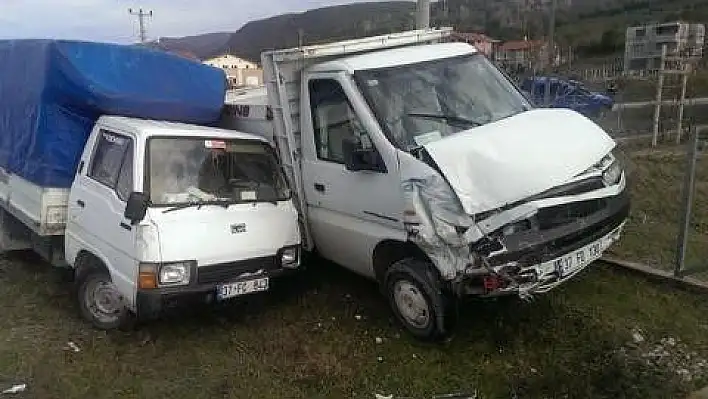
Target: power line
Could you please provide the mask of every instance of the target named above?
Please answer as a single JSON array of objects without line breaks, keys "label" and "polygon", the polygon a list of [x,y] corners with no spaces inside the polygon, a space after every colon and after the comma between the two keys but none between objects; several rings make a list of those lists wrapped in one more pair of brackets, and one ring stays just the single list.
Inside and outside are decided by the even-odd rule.
[{"label": "power line", "polygon": [[139,28],[140,42],[144,44],[147,40],[147,36],[145,23],[145,19],[153,16],[152,10],[145,13],[141,7],[137,12],[130,8],[128,9],[130,14],[138,17],[139,23]]}]

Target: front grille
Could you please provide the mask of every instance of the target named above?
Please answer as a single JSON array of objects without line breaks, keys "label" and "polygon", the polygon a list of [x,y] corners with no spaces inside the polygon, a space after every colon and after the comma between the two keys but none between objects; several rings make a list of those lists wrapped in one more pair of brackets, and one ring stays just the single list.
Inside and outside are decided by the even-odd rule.
[{"label": "front grille", "polygon": [[547,208],[540,209],[536,216],[539,228],[541,231],[550,229],[570,223],[589,216],[604,209],[607,205],[606,199],[595,199],[591,200],[563,204]]},{"label": "front grille", "polygon": [[605,187],[604,183],[601,177],[592,177],[583,180],[552,188],[539,194],[535,195],[513,203],[508,204],[498,209],[492,210],[475,215],[475,220],[483,220],[496,213],[512,209],[528,202],[544,199],[559,197],[578,195],[601,189]]},{"label": "front grille", "polygon": [[278,268],[278,263],[275,256],[265,257],[245,260],[241,261],[209,266],[198,267],[197,272],[197,282],[200,284],[211,284],[228,282],[233,280],[245,273],[254,273],[262,269],[267,272]]},{"label": "front grille", "polygon": [[507,263],[511,261],[516,261],[525,266],[542,263],[588,244],[609,233],[621,224],[629,215],[629,200],[624,194],[618,198],[607,200],[603,210],[593,213],[586,218],[581,220],[576,219],[572,222],[544,231],[528,231],[503,238],[508,251],[489,259],[490,265],[495,266]]}]

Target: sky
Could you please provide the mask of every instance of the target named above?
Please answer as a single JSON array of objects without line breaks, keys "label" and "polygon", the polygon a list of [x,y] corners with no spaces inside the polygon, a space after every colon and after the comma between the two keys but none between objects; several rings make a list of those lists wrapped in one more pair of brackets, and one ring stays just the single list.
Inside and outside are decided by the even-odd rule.
[{"label": "sky", "polygon": [[153,16],[146,21],[148,39],[154,39],[161,37],[178,37],[213,32],[225,31],[230,32],[238,30],[246,22],[288,12],[296,12],[331,5],[361,2],[367,0],[145,0],[141,1],[123,0],[0,0],[0,39],[27,38],[47,38],[70,39],[124,43],[137,42],[139,29],[137,17],[129,15],[128,8],[153,10]]}]

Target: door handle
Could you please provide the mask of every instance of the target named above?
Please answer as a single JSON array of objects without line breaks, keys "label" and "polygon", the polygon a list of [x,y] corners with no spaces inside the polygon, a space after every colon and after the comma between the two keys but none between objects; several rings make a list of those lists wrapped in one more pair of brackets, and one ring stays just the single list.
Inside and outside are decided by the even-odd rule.
[{"label": "door handle", "polygon": [[85,206],[85,202],[82,200],[77,200],[76,202],[79,207],[84,208]]},{"label": "door handle", "polygon": [[325,185],[320,183],[315,183],[314,186],[315,190],[319,191],[320,192],[325,192]]},{"label": "door handle", "polygon": [[126,230],[131,231],[132,229],[132,227],[126,223],[125,222],[121,222],[120,224],[120,228],[121,227]]}]

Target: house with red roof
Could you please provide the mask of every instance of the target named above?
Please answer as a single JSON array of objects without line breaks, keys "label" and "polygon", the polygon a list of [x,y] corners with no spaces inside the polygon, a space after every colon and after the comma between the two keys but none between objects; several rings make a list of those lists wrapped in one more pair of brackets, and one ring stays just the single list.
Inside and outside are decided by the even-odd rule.
[{"label": "house with red roof", "polygon": [[463,32],[456,32],[452,35],[454,40],[464,42],[473,45],[478,50],[488,57],[493,59],[496,48],[501,42],[500,40],[494,39],[482,33],[472,32],[467,33]]},{"label": "house with red roof", "polygon": [[[548,54],[549,46],[547,42],[543,40],[525,40],[519,40],[507,41],[500,44],[495,51],[495,61],[502,64],[514,67],[520,67],[537,70],[546,68],[548,64]],[[559,62],[558,55],[558,51],[556,51],[556,59],[554,63],[556,66]]]}]

